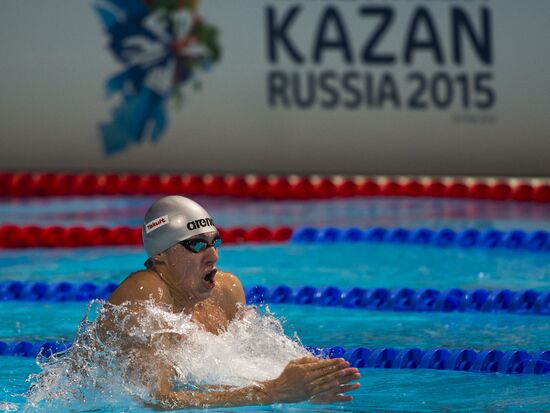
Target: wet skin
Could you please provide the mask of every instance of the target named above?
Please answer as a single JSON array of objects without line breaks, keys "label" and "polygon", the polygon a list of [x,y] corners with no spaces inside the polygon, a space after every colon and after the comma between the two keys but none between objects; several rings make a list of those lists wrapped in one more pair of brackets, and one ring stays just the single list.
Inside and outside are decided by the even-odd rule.
[{"label": "wet skin", "polygon": [[[229,322],[235,318],[240,307],[245,305],[245,295],[241,282],[235,275],[217,270],[218,250],[213,245],[198,253],[191,252],[178,243],[151,258],[152,267],[133,273],[125,279],[109,298],[109,304],[124,305],[131,318],[143,310],[143,301],[152,300],[156,304],[167,306],[174,312],[190,315],[192,320],[207,331],[217,334],[225,330]],[[224,388],[219,391],[202,393],[172,391],[169,380],[174,373],[170,366],[159,366],[158,381],[151,390],[152,394],[160,403],[156,408],[168,409],[198,406],[231,406],[303,401],[308,400],[320,403],[329,403],[352,400],[346,393],[359,387],[359,383],[349,384],[360,377],[359,372],[343,359],[321,360],[314,357],[308,357],[290,362],[278,378],[243,388]],[[192,238],[202,238],[211,243],[219,234],[215,231]],[[142,348],[138,349],[142,361],[155,356]],[[167,344],[174,343],[174,337],[166,337]],[[105,328],[116,328],[114,322]]]}]

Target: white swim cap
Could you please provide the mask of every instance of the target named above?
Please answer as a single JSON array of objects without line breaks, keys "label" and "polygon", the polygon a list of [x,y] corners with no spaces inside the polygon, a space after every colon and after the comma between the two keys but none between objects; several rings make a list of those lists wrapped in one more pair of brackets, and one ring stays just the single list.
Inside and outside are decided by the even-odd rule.
[{"label": "white swim cap", "polygon": [[156,201],[146,212],[142,229],[142,237],[145,249],[149,258],[167,249],[180,241],[184,240],[196,235],[216,230],[213,220],[203,207],[192,200],[181,196],[166,196]]}]

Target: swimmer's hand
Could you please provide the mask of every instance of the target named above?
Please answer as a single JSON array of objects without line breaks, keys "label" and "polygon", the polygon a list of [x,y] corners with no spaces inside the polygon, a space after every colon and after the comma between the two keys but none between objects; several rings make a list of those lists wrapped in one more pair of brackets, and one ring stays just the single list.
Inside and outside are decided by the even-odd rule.
[{"label": "swimmer's hand", "polygon": [[361,377],[357,368],[350,368],[348,362],[343,359],[333,359],[321,360],[312,356],[290,361],[278,378],[264,383],[266,390],[270,393],[273,403],[291,403],[309,400],[316,403],[330,403],[348,401],[352,400],[351,396],[343,394],[359,388],[359,383],[346,384]]}]

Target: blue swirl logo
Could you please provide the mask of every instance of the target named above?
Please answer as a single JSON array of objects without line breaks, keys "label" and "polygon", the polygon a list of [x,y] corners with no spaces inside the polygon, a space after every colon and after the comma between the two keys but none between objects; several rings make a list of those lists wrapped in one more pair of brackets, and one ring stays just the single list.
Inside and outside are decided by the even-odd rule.
[{"label": "blue swirl logo", "polygon": [[221,51],[218,40],[218,32],[216,28],[204,22],[197,12],[198,0],[99,0],[93,5],[108,36],[108,47],[115,59],[123,65],[123,69],[107,79],[106,90],[109,97],[119,96],[119,104],[114,108],[111,121],[100,125],[100,130],[104,151],[108,156],[125,150],[132,144],[138,144],[147,139],[157,143],[168,127],[167,103],[172,99],[179,108],[183,100],[184,88],[200,89],[201,85],[198,75],[201,71],[208,70],[220,59]]}]

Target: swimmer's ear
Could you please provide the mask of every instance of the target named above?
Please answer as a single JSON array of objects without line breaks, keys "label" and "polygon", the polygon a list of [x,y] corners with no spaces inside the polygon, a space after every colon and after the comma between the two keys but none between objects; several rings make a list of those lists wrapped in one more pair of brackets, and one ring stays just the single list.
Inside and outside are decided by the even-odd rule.
[{"label": "swimmer's ear", "polygon": [[153,263],[157,265],[160,264],[165,264],[165,253],[163,252],[160,253],[155,255],[150,258],[152,262]]}]

